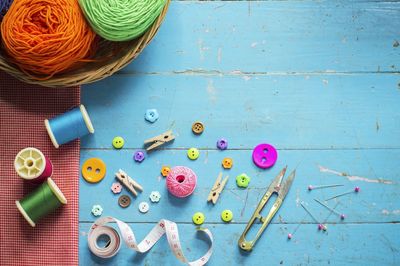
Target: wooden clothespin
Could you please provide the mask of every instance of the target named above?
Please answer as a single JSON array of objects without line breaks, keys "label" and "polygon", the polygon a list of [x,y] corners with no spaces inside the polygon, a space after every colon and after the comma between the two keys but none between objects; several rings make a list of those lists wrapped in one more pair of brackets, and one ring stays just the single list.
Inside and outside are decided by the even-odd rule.
[{"label": "wooden clothespin", "polygon": [[207,201],[212,201],[213,204],[216,204],[220,194],[224,188],[228,180],[229,176],[227,176],[221,181],[222,177],[222,173],[220,173],[209,194]]},{"label": "wooden clothespin", "polygon": [[115,174],[117,179],[130,191],[135,195],[133,196],[137,196],[138,193],[137,193],[136,189],[140,191],[143,191],[143,187],[126,174],[123,170],[119,169],[119,170],[120,171]]},{"label": "wooden clothespin", "polygon": [[175,139],[175,137],[172,132],[172,130],[170,130],[162,134],[146,140],[144,142],[145,146],[147,144],[151,144],[150,146],[146,148],[147,151],[151,151],[151,150],[160,146]]}]

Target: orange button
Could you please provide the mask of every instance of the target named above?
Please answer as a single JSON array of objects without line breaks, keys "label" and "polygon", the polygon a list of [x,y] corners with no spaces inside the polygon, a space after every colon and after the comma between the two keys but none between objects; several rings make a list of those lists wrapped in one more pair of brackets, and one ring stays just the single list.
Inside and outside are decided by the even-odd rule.
[{"label": "orange button", "polygon": [[106,172],[106,166],[104,162],[101,159],[97,158],[91,158],[87,160],[83,163],[82,170],[82,175],[83,177],[87,182],[94,183],[100,182],[105,176]]},{"label": "orange button", "polygon": [[228,169],[232,168],[233,164],[233,160],[230,158],[224,158],[222,161],[222,166],[226,169]]},{"label": "orange button", "polygon": [[169,174],[170,170],[170,167],[166,166],[163,166],[161,170],[161,173],[163,177],[165,177]]}]

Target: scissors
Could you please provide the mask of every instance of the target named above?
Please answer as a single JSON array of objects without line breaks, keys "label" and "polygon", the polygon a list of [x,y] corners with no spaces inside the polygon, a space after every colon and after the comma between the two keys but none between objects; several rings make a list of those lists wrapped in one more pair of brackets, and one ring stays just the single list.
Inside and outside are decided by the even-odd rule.
[{"label": "scissors", "polygon": [[[257,206],[255,211],[247,225],[238,242],[239,247],[243,250],[247,251],[251,251],[256,242],[260,237],[263,232],[269,224],[272,219],[280,207],[292,184],[295,176],[295,171],[294,169],[282,186],[281,184],[284,176],[286,172],[287,167],[286,165],[275,178],[270,185],[268,189]],[[250,229],[258,218],[262,224],[256,235],[253,240],[246,240],[246,236]],[[278,195],[276,200],[266,217],[262,217],[260,213],[269,200],[273,193],[275,193]]]}]

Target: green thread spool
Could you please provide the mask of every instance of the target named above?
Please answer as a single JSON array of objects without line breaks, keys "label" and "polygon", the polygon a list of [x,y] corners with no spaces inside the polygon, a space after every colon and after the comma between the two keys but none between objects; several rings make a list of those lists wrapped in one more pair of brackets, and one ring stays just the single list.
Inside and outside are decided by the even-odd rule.
[{"label": "green thread spool", "polygon": [[150,27],[161,13],[167,1],[168,0],[100,0],[78,0],[81,8],[92,28],[96,33],[105,39],[111,41],[128,41],[140,36]]},{"label": "green thread spool", "polygon": [[63,205],[67,203],[67,200],[61,191],[51,178],[47,178],[47,182],[45,182],[32,192],[19,201],[16,201],[16,205],[18,209],[28,223],[33,227],[35,227],[36,223],[42,218],[46,216],[51,212]]}]

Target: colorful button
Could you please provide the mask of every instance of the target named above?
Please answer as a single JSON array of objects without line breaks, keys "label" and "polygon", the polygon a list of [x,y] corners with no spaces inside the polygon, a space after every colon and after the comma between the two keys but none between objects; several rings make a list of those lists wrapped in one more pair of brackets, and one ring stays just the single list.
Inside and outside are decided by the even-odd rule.
[{"label": "colorful button", "polygon": [[198,134],[200,134],[204,131],[204,127],[203,123],[202,123],[198,121],[194,123],[193,122],[192,129],[193,133]]},{"label": "colorful button", "polygon": [[205,218],[204,214],[200,212],[196,212],[192,217],[193,223],[197,225],[200,225],[204,223],[205,219]]},{"label": "colorful button", "polygon": [[149,197],[152,202],[154,203],[159,202],[159,201],[161,197],[161,196],[160,192],[156,191],[152,191]]},{"label": "colorful button", "polygon": [[144,152],[139,150],[140,151],[135,151],[133,158],[135,161],[140,163],[145,159],[145,155]]},{"label": "colorful button", "polygon": [[221,217],[224,222],[229,222],[233,219],[233,215],[232,211],[228,210],[225,210],[221,212]]},{"label": "colorful button", "polygon": [[217,142],[217,148],[221,150],[223,150],[227,149],[228,145],[228,144],[227,140],[222,138],[223,139],[219,139]]},{"label": "colorful button", "polygon": [[103,209],[100,205],[93,205],[92,209],[91,211],[93,215],[97,217],[97,216],[101,216],[102,215]]},{"label": "colorful button", "polygon": [[277,159],[277,152],[275,148],[272,145],[268,144],[259,144],[254,148],[252,156],[253,160],[253,161],[256,165],[257,166],[264,169],[271,167],[274,165]]},{"label": "colorful button", "polygon": [[116,194],[120,193],[122,189],[122,185],[118,182],[116,182],[112,184],[111,189],[114,194]]},{"label": "colorful button", "polygon": [[121,196],[120,196],[118,200],[118,204],[123,208],[125,208],[129,206],[131,202],[131,200],[129,196],[127,195],[123,195]]},{"label": "colorful button", "polygon": [[248,185],[250,181],[250,177],[248,176],[244,173],[241,174],[236,177],[236,180],[237,186],[244,188],[246,188]]},{"label": "colorful button", "polygon": [[161,170],[161,173],[163,177],[166,177],[169,173],[171,169],[169,169],[171,168],[167,166],[163,166]]},{"label": "colorful button", "polygon": [[118,136],[114,138],[112,142],[113,147],[116,149],[121,149],[124,145],[124,139],[122,137]]},{"label": "colorful button", "polygon": [[199,156],[199,150],[195,148],[190,148],[187,152],[187,156],[192,160],[196,160]]},{"label": "colorful button", "polygon": [[104,162],[101,159],[97,158],[91,158],[87,160],[86,160],[82,166],[82,175],[83,177],[87,182],[94,183],[100,182],[105,176],[106,172],[106,166]]},{"label": "colorful button", "polygon": [[146,202],[141,202],[139,205],[139,211],[142,213],[147,213],[149,209],[149,204]]},{"label": "colorful button", "polygon": [[145,119],[151,123],[154,123],[159,117],[158,111],[155,109],[147,109],[145,115]]},{"label": "colorful button", "polygon": [[230,158],[224,158],[222,161],[222,166],[226,169],[228,169],[232,168],[233,164],[233,160]]}]

